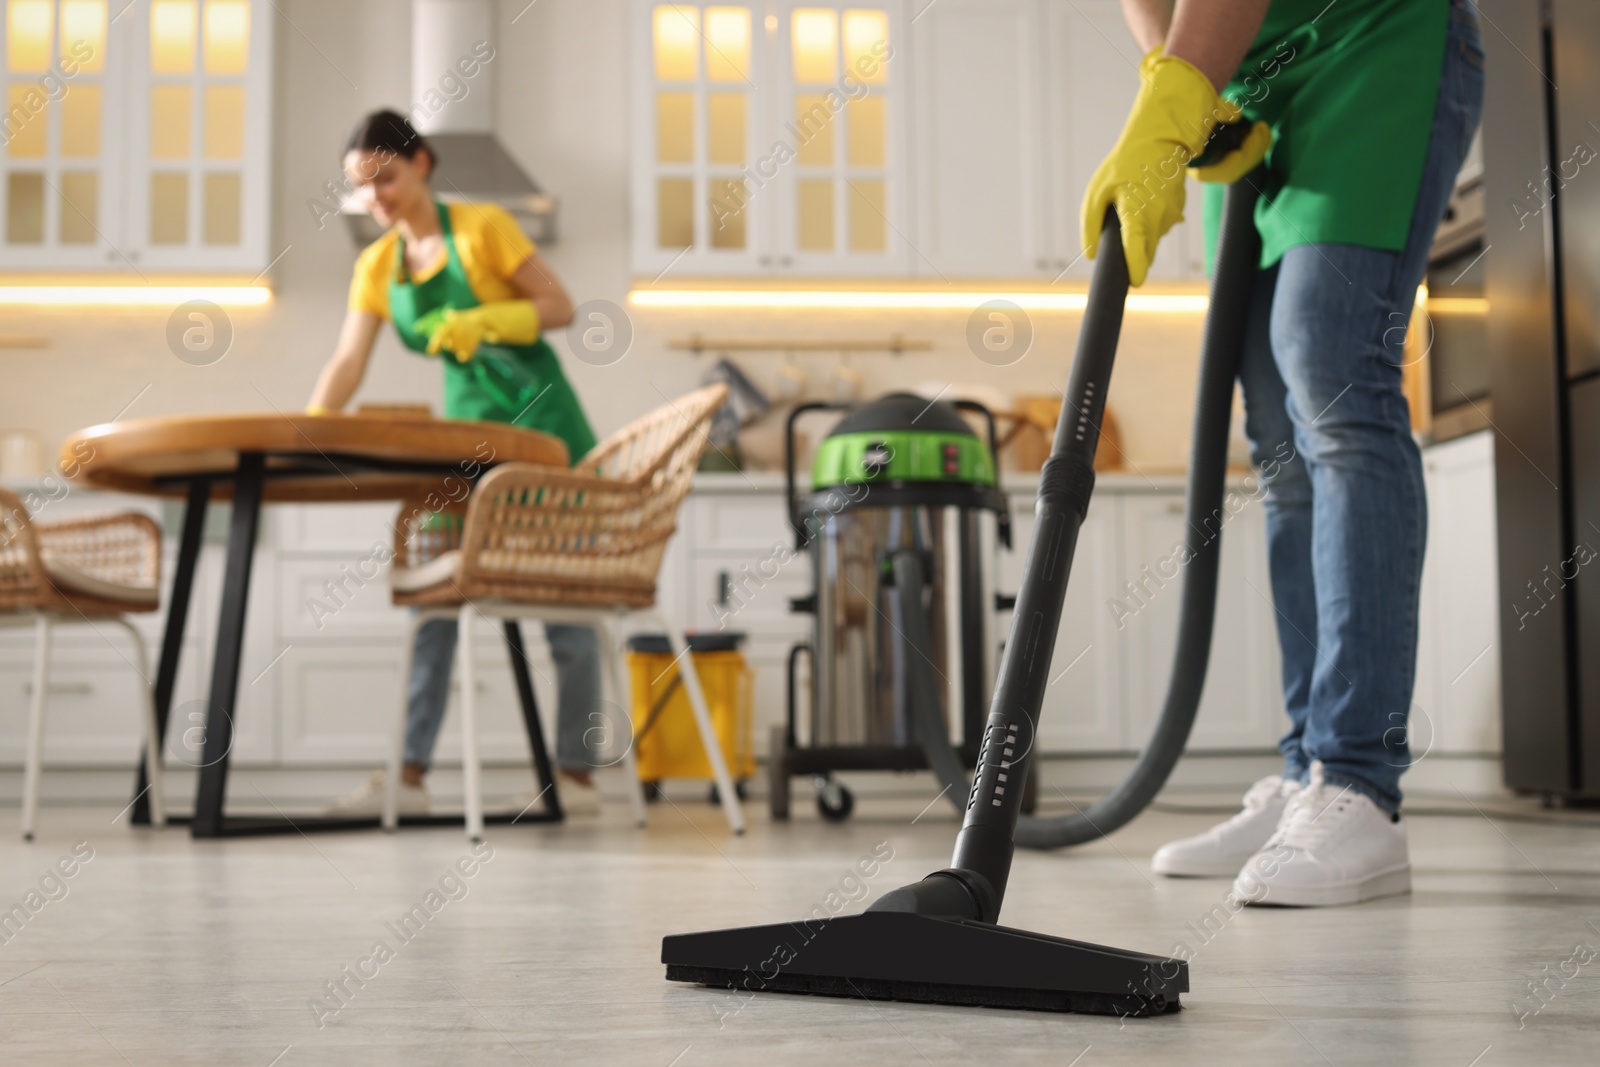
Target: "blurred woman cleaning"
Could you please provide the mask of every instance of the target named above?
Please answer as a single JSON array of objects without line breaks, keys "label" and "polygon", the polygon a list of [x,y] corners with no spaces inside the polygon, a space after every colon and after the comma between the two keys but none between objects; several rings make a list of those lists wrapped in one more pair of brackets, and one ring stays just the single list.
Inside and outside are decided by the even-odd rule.
[{"label": "blurred woman cleaning", "polygon": [[[347,175],[373,217],[389,230],[361,253],[355,266],[346,316],[335,352],[321,374],[307,409],[312,415],[341,411],[361,382],[383,320],[391,320],[404,346],[421,356],[439,359],[444,371],[444,417],[509,423],[554,435],[566,443],[571,463],[580,460],[596,443],[590,425],[541,330],[570,323],[573,307],[564,288],[508,213],[492,204],[439,203],[428,182],[437,161],[432,149],[404,116],[383,110],[367,116],[351,134],[342,160]],[[558,675],[559,704],[556,760],[563,778],[563,809],[572,814],[598,812],[600,798],[591,776],[593,761],[585,736],[600,696],[598,639],[588,627],[549,624],[545,627]],[[454,618],[427,621],[417,633],[399,796],[401,814],[425,814],[430,803],[424,782],[446,706],[457,635]],[[381,810],[386,776],[381,770],[334,808],[340,814],[376,814]]]}]

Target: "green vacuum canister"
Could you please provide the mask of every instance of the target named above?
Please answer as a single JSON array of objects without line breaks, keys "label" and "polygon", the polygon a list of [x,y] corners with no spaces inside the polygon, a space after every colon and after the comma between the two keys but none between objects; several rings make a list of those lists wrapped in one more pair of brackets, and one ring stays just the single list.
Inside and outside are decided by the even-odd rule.
[{"label": "green vacuum canister", "polygon": [[881,504],[943,504],[994,507],[998,502],[996,463],[991,443],[977,436],[954,405],[905,393],[893,393],[856,408],[840,420],[819,446],[812,467],[811,489],[815,493],[845,486],[870,485]]}]

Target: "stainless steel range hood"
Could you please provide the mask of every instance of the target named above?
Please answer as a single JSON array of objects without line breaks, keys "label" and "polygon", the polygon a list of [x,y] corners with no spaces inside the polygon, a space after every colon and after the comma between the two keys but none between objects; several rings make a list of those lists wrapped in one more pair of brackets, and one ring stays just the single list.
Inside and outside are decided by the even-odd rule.
[{"label": "stainless steel range hood", "polygon": [[[547,245],[556,239],[557,205],[509,154],[493,132],[495,67],[502,60],[494,46],[494,0],[412,0],[411,121],[438,152],[438,164],[430,183],[440,200],[496,203],[509,212],[534,242]],[[383,230],[355,198],[345,198],[340,207],[355,241],[363,246],[380,236]]]}]

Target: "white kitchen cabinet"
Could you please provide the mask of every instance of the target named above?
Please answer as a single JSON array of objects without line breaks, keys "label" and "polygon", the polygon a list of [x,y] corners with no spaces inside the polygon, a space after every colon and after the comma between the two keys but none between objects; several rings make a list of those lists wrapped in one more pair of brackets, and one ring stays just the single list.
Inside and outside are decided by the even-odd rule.
[{"label": "white kitchen cabinet", "polygon": [[[1091,174],[1114,144],[1138,89],[1140,55],[1115,0],[941,0],[913,5],[914,17],[897,1],[863,8],[789,0],[762,5],[707,6],[634,0],[633,58],[640,77],[633,90],[633,267],[639,276],[854,277],[881,275],[939,279],[1087,280],[1092,264],[1080,255],[1079,204]],[[1150,278],[1170,282],[1203,278],[1199,183],[1189,180],[1187,217],[1163,239]],[[866,40],[886,37],[885,61],[864,84],[846,83],[843,72]]]},{"label": "white kitchen cabinet", "polygon": [[[284,658],[282,694],[283,763],[290,765],[345,764],[379,764],[386,761],[397,721],[402,717],[400,663],[403,654],[397,638],[386,642],[324,642],[298,645]],[[512,675],[499,624],[480,620],[474,632],[477,642],[477,680],[480,754],[488,762],[524,762],[531,759]],[[553,743],[555,706],[552,667],[544,653],[537,626],[523,625],[548,743]],[[450,701],[435,751],[436,760],[450,765],[460,760],[459,671],[452,676]]]},{"label": "white kitchen cabinet", "polygon": [[[1281,693],[1281,663],[1267,567],[1264,504],[1237,487],[1229,495],[1245,503],[1222,525],[1220,572],[1214,630],[1203,695],[1188,749],[1270,749],[1287,726]],[[1126,681],[1127,749],[1143,749],[1160,715],[1171,673],[1185,570],[1181,565],[1185,505],[1181,491],[1168,494],[1127,494],[1122,502],[1124,524],[1121,574],[1101,611],[1116,614],[1125,636],[1124,677]]]},{"label": "white kitchen cabinet", "polygon": [[1056,147],[1042,137],[1041,106],[1047,106],[1040,73],[1041,10],[1037,0],[942,0],[925,8],[911,28],[915,99],[916,216],[914,274],[937,278],[1024,277],[1052,271],[1054,250],[1044,208],[1045,164]]},{"label": "white kitchen cabinet", "polygon": [[256,271],[268,264],[273,5],[262,0],[154,0],[142,5],[101,0],[9,0],[0,35],[8,86],[5,136],[0,138],[1,268],[125,271],[136,277],[148,271]]},{"label": "white kitchen cabinet", "polygon": [[809,0],[778,0],[773,129],[780,143],[786,141],[796,150],[794,162],[778,168],[779,207],[773,217],[775,266],[780,275],[905,275],[910,265],[908,191],[910,177],[907,152],[908,98],[906,65],[897,61],[906,33],[899,0],[879,0],[870,7],[847,3],[820,5]]},{"label": "white kitchen cabinet", "polygon": [[144,270],[261,270],[274,255],[269,249],[271,52],[274,12],[270,0],[150,0],[147,15],[130,19],[127,33],[132,52],[125,201],[127,216],[123,235]]},{"label": "white kitchen cabinet", "polygon": [[1419,626],[1419,658],[1409,737],[1415,760],[1432,753],[1453,755],[1499,753],[1501,732],[1500,709],[1499,589],[1492,432],[1484,431],[1427,449],[1423,456],[1429,515]]},{"label": "white kitchen cabinet", "polygon": [[[86,625],[63,626],[54,630],[43,753],[45,767],[130,765],[141,750],[142,720],[139,692],[140,676],[134,669],[132,645],[123,629],[98,623],[93,629]],[[0,764],[19,767],[23,762],[32,694],[32,627],[11,634],[0,649]],[[201,697],[203,677],[198,670],[196,656],[188,654],[180,674],[173,707],[188,705]],[[181,729],[167,749],[169,760],[193,759],[181,752]],[[147,650],[153,664],[156,645]]]},{"label": "white kitchen cabinet", "polygon": [[107,41],[105,2],[87,5],[66,0],[12,0],[0,30],[7,79],[0,162],[3,171],[4,233],[0,235],[0,260],[6,267],[42,269],[101,268],[118,265],[119,164],[124,152],[123,99],[117,90],[127,82],[130,56]]},{"label": "white kitchen cabinet", "polygon": [[682,618],[691,629],[714,631],[720,628],[747,634],[743,652],[755,674],[753,739],[757,754],[765,754],[771,727],[784,722],[787,710],[787,663],[791,647],[811,637],[813,616],[791,612],[789,601],[812,591],[810,557],[795,550],[784,504],[781,480],[767,475],[701,475],[695,493],[686,501],[680,521],[681,562],[686,593]]},{"label": "white kitchen cabinet", "polygon": [[893,49],[904,33],[901,0],[880,0],[870,6],[789,0],[768,4],[683,4],[634,0],[631,55],[638,76],[632,91],[632,260],[635,273],[657,279],[669,270],[678,275],[903,274],[908,270],[907,105]]},{"label": "white kitchen cabinet", "polygon": [[[271,511],[265,513],[264,531],[253,556],[251,582],[252,594],[247,606],[234,718],[232,759],[238,763],[271,764],[279,759],[278,714],[281,670],[286,645],[274,624],[274,591],[278,585],[278,554],[271,542]],[[225,543],[203,543],[185,632],[198,638],[199,670],[204,683],[196,698],[186,703],[175,697],[170,714],[166,749],[170,757],[197,766],[203,759],[204,729],[190,731],[186,742],[184,732],[206,721],[227,550]],[[171,571],[163,573],[163,598],[170,591]],[[152,643],[152,658],[158,655],[160,637]]]},{"label": "white kitchen cabinet", "polygon": [[[1127,746],[1120,664],[1126,653],[1125,638],[1104,606],[1120,573],[1122,500],[1117,494],[1101,493],[1094,499],[1079,533],[1058,636],[1049,666],[1050,675],[1038,726],[1038,749],[1044,755],[1119,751]],[[1015,594],[1019,589],[1035,524],[1035,493],[1011,494],[1013,550],[1000,553],[997,571],[1001,593]],[[1010,613],[1001,615],[996,643],[1005,642],[1011,621]]]},{"label": "white kitchen cabinet", "polygon": [[[312,768],[383,763],[399,711],[404,613],[390,606],[386,568],[348,592],[335,614],[319,619],[309,605],[345,574],[387,540],[393,505],[315,505],[268,507],[255,561],[233,753],[239,765]],[[1148,563],[1154,569],[1182,536],[1182,485],[1180,479],[1104,474],[1079,540],[1040,727],[1039,749],[1046,755],[1128,752],[1142,746],[1158,713],[1169,674],[1181,575],[1175,575],[1131,616],[1111,608]],[[784,721],[788,650],[812,634],[812,617],[789,611],[789,599],[812,591],[809,556],[794,552],[779,475],[699,474],[669,544],[658,585],[661,608],[690,630],[716,630],[719,619],[748,636],[744,652],[755,673],[755,743],[763,754],[770,727]],[[1446,698],[1417,696],[1443,725],[1443,743],[1465,750],[1492,750],[1497,731],[1497,652],[1473,661],[1494,621],[1492,491],[1486,447],[1470,440],[1429,452],[1434,540],[1424,598],[1424,649],[1438,665],[1422,672]],[[1266,573],[1263,508],[1251,502],[1225,526],[1221,601],[1205,698],[1191,743],[1194,748],[1269,751],[1283,728],[1274,619]],[[53,680],[62,688],[45,749],[50,764],[130,765],[137,752],[134,674],[113,646],[119,638],[78,627],[63,630]],[[223,545],[209,540],[203,548],[168,744],[169,766],[197,759],[180,750],[185,732],[203,722],[220,592]],[[483,750],[488,761],[525,765],[529,756],[500,627],[484,623],[478,627]],[[26,633],[0,634],[0,761],[20,765],[29,664]],[[1000,553],[995,586],[1006,594],[1017,590],[1034,521],[1032,480],[1020,476],[1010,486],[1015,549]],[[557,711],[554,672],[539,626],[523,626],[548,742],[554,745]],[[66,501],[47,505],[59,515],[112,511],[130,499],[76,490]],[[459,757],[459,727],[453,699],[436,756],[446,765]],[[140,625],[157,648],[162,617],[154,615]],[[1001,615],[992,641],[1005,641],[1010,616]]]},{"label": "white kitchen cabinet", "polygon": [[[1115,144],[1139,88],[1138,66],[1143,56],[1128,29],[1117,0],[1044,0],[1045,114],[1042,142],[1044,150],[1046,213],[1049,225],[1047,246],[1043,251],[1053,276],[1082,283],[1089,278],[1094,263],[1081,255],[1080,203],[1092,174]],[[1149,275],[1152,281],[1192,280],[1204,277],[1200,243],[1201,185],[1188,178],[1185,220],[1174,227],[1161,241]]]}]

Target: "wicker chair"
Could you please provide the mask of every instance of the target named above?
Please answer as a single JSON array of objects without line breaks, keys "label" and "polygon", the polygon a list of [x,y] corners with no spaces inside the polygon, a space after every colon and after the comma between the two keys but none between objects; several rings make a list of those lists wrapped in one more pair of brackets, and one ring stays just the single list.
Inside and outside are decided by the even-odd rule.
[{"label": "wicker chair", "polygon": [[[728,395],[726,385],[705,387],[664,405],[609,437],[572,469],[507,463],[483,477],[464,504],[441,510],[408,500],[396,524],[391,593],[395,605],[416,608],[407,638],[403,679],[409,676],[415,632],[426,619],[457,616],[467,833],[481,838],[483,821],[476,736],[476,685],[471,622],[475,616],[587,625],[594,629],[618,695],[628,692],[612,625],[635,615],[647,619],[666,633],[674,651],[686,648],[682,629],[654,608],[657,574],[681,504],[708,439],[709,423]],[[744,817],[690,656],[682,658],[682,676],[730,828],[742,834]],[[404,732],[404,715],[391,753],[383,825],[390,830],[397,825],[397,791]],[[630,741],[623,758],[630,780],[634,820],[643,827],[646,807]]]},{"label": "wicker chair", "polygon": [[134,644],[136,673],[140,674],[145,751],[150,783],[150,806],[154,825],[164,825],[161,789],[160,750],[144,640],[125,616],[159,609],[160,528],[147,515],[132,513],[51,523],[34,522],[21,498],[0,487],[0,625],[33,625],[36,633],[28,743],[26,749],[21,829],[24,840],[33,839],[40,783],[44,718],[47,704],[52,628],[63,623],[109,623],[124,628]]}]

